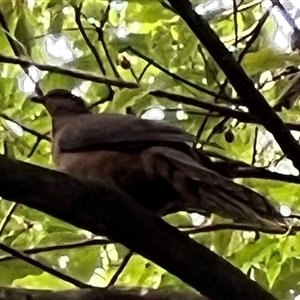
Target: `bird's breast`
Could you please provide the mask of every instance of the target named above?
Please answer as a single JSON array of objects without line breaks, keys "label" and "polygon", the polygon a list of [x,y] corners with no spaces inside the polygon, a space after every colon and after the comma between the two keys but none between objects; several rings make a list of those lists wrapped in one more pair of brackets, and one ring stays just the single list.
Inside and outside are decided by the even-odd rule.
[{"label": "bird's breast", "polygon": [[97,181],[110,180],[114,182],[119,187],[135,198],[141,205],[154,211],[160,211],[173,196],[173,192],[168,183],[160,178],[148,178],[145,173],[143,164],[141,158],[141,152],[134,153],[130,152],[104,151],[84,151],[86,152],[66,153],[61,153],[55,156],[56,169],[69,175],[80,179]]},{"label": "bird's breast", "polygon": [[65,153],[63,152],[56,156],[56,160],[57,170],[79,178],[90,180],[98,180],[111,178],[125,185],[127,180],[131,181],[134,177],[141,176],[143,173],[139,154],[126,153],[111,151],[85,151],[83,152]]}]

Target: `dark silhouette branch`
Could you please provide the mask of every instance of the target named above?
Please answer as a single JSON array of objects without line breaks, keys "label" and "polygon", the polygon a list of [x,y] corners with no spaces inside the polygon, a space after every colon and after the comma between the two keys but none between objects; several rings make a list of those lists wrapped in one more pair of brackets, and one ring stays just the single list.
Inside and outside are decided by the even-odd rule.
[{"label": "dark silhouette branch", "polygon": [[134,253],[131,251],[129,251],[124,258],[121,264],[118,269],[112,277],[108,285],[107,284],[107,288],[114,285],[117,281],[119,277],[129,262]]},{"label": "dark silhouette branch", "polygon": [[[230,178],[254,178],[280,181],[298,184],[300,184],[300,177],[298,176],[283,174],[267,170],[265,167],[256,167],[241,161],[231,160],[233,159],[229,159],[225,161],[212,162],[211,167],[215,171],[224,176]],[[211,155],[210,151],[206,153],[206,154]]]},{"label": "dark silhouette branch", "polygon": [[286,9],[281,3],[279,0],[271,0],[272,4],[275,8],[276,5],[281,12],[283,16],[286,20],[290,26],[294,31],[295,32],[299,34],[300,32],[298,27],[295,21],[291,16]]},{"label": "dark silhouette branch", "polygon": [[[280,230],[278,230],[267,228],[263,228],[260,226],[252,224],[236,223],[222,223],[218,224],[214,224],[201,227],[191,228],[183,230],[182,231],[187,234],[194,234],[208,232],[212,232],[224,230],[232,230],[249,231],[262,232],[272,234],[280,234],[284,233]],[[299,231],[299,227],[293,227],[291,233],[291,234],[295,234]]]},{"label": "dark silhouette branch", "polygon": [[[214,112],[216,112],[219,114],[216,116],[224,116],[237,119],[239,122],[257,124],[263,125],[261,121],[257,117],[255,114],[245,112],[231,109],[225,106],[218,105],[210,103],[206,101],[199,100],[195,98],[173,93],[160,90],[155,90],[157,91],[152,91],[148,94],[158,97],[166,98],[173,101],[177,103],[181,103],[187,105],[193,106]],[[292,123],[284,123],[290,130],[300,131],[300,124]],[[197,112],[188,111],[188,113],[193,114],[197,114]]]},{"label": "dark silhouette branch", "polygon": [[0,223],[0,237],[1,237],[5,229],[11,218],[11,217],[15,211],[18,205],[19,204],[13,203],[12,203],[8,209],[5,213],[5,214]]},{"label": "dark silhouette branch", "polygon": [[108,49],[104,38],[104,27],[108,20],[111,6],[110,2],[109,1],[106,9],[103,14],[102,18],[100,22],[100,27],[96,27],[95,25],[95,29],[98,35],[98,38],[101,43],[108,62],[115,76],[120,79],[121,77],[116,68],[114,64]]},{"label": "dark silhouette branch", "polygon": [[[76,242],[67,244],[64,244],[52,246],[36,247],[31,249],[19,250],[21,249],[17,250],[20,252],[28,255],[42,253],[53,251],[81,248],[82,247],[95,246],[100,245],[98,246],[114,243],[113,241],[105,239],[96,239],[92,240],[89,240],[80,242]],[[0,263],[2,262],[16,259],[18,257],[10,256],[3,256],[5,257],[0,257]]]},{"label": "dark silhouette branch", "polygon": [[210,300],[207,298],[193,293],[179,292],[166,288],[153,289],[142,287],[127,288],[121,287],[113,287],[109,289],[77,289],[61,291],[40,290],[11,288],[5,287],[0,287],[1,300],[52,300],[124,300],[194,300]]},{"label": "dark silhouette branch", "polygon": [[[19,57],[23,56],[27,56],[26,55],[23,50],[17,42],[12,38],[10,34],[9,29],[5,20],[5,18],[3,14],[0,9],[0,24],[2,27],[6,32],[5,34],[8,41],[13,51],[15,56]],[[23,70],[28,77],[31,78],[29,74],[28,69],[32,64],[28,63],[27,64],[22,66]],[[42,91],[39,87],[37,83],[35,83],[35,90],[37,94],[42,95],[43,95]]]},{"label": "dark silhouette branch", "polygon": [[77,25],[82,37],[95,58],[96,61],[99,67],[99,68],[103,75],[106,75],[106,71],[103,65],[103,63],[99,55],[97,50],[92,43],[88,37],[83,27],[81,20],[81,13],[82,3],[81,3],[77,6],[73,6],[75,14],[75,21]]},{"label": "dark silhouette branch", "polygon": [[242,299],[247,300],[275,300],[274,297],[240,271],[208,249],[189,238],[185,235],[159,218],[150,215],[129,196],[125,194],[116,187],[105,181],[96,183],[92,182],[83,182],[64,174],[25,163],[12,161],[4,156],[0,156],[0,194],[3,198],[23,204],[41,211],[98,235],[106,233],[109,238],[121,243],[133,251],[142,255],[181,279],[209,298],[216,300]]},{"label": "dark silhouette branch", "polygon": [[[129,46],[128,48],[124,49],[124,51],[128,51],[131,52],[144,60],[149,64],[152,65],[169,76],[176,80],[180,81],[189,86],[192,87],[197,90],[214,97],[218,97],[218,95],[212,91],[209,90],[200,86],[199,85],[189,81],[182,77],[174,73],[170,72],[170,71],[159,64],[152,59],[149,58],[137,50]],[[223,98],[227,100],[230,100],[230,98],[220,96],[219,98]]]},{"label": "dark silhouette branch", "polygon": [[75,78],[94,82],[104,84],[115,86],[122,88],[127,88],[131,89],[139,87],[136,83],[130,82],[126,82],[122,80],[109,79],[100,75],[96,73],[82,71],[77,69],[66,69],[62,67],[50,65],[43,64],[34,62],[27,59],[7,56],[0,54],[0,62],[5,63],[13,64],[17,64],[21,66],[21,67],[26,66],[30,63],[32,65],[38,68],[39,70],[51,72],[68,76]]},{"label": "dark silhouette branch", "polygon": [[6,120],[10,121],[16,124],[21,127],[24,131],[29,133],[34,136],[42,140],[46,140],[46,141],[50,142],[50,136],[49,138],[48,133],[44,134],[42,134],[36,131],[26,127],[14,120],[6,115],[2,113],[0,113],[0,118],[2,118]]},{"label": "dark silhouette branch", "polygon": [[242,100],[248,107],[250,112],[255,115],[261,123],[268,131],[272,133],[274,137],[287,157],[292,160],[295,167],[300,171],[300,146],[290,133],[289,129],[278,116],[274,110],[269,105],[260,92],[255,88],[252,80],[248,77],[243,69],[234,58],[233,56],[223,44],[204,18],[197,14],[193,8],[189,0],[169,0],[169,2],[194,33],[199,40],[206,48],[223,71]]},{"label": "dark silhouette branch", "polygon": [[92,286],[90,286],[80,281],[65,274],[46,265],[38,261],[33,259],[25,254],[22,253],[10,247],[5,245],[2,243],[0,243],[0,249],[5,252],[9,253],[9,254],[26,262],[50,274],[54,276],[72,284],[77,287],[82,288],[88,288]]}]

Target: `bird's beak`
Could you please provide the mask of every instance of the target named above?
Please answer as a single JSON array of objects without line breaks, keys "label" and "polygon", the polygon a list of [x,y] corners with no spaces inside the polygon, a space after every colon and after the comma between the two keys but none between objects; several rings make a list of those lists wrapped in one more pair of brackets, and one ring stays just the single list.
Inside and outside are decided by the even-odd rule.
[{"label": "bird's beak", "polygon": [[35,103],[41,103],[45,102],[43,100],[43,96],[38,95],[37,93],[35,93],[31,94],[28,98],[29,100]]}]

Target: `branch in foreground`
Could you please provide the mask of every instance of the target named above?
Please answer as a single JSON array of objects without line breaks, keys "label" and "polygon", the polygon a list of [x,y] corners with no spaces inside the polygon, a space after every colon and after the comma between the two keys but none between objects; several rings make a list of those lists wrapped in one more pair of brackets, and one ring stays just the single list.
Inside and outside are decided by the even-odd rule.
[{"label": "branch in foreground", "polygon": [[0,62],[5,63],[20,65],[21,67],[25,67],[30,64],[43,71],[47,71],[68,76],[75,78],[94,82],[102,84],[110,85],[119,87],[132,89],[138,87],[137,83],[128,82],[122,81],[124,80],[119,80],[109,79],[100,75],[96,73],[87,72],[76,69],[66,69],[62,67],[37,63],[23,58],[11,57],[0,54]]},{"label": "branch in foreground", "polygon": [[104,289],[91,289],[71,290],[61,291],[39,290],[33,290],[17,289],[4,287],[0,287],[1,300],[25,300],[23,299],[32,300],[87,300],[85,299],[94,300],[164,300],[209,300],[206,297],[194,294],[182,293],[166,289],[157,289],[157,290],[145,288],[133,288],[125,289],[118,286],[108,290]]},{"label": "branch in foreground", "polygon": [[152,261],[187,283],[204,295],[215,300],[230,300],[234,299],[253,300],[276,300],[273,296],[228,262],[157,217],[150,215],[129,196],[107,182],[83,182],[61,173],[24,163],[12,161],[4,156],[0,156],[0,195],[6,199],[26,205],[56,217],[98,235],[105,233],[112,239],[125,245],[126,247]]},{"label": "branch in foreground", "polygon": [[198,39],[206,48],[228,78],[236,91],[249,108],[250,112],[257,116],[261,123],[267,130],[271,132],[283,151],[293,162],[295,167],[300,171],[300,147],[291,134],[288,128],[269,105],[260,92],[256,89],[252,80],[248,77],[243,69],[234,58],[233,56],[223,44],[204,18],[197,14],[193,8],[189,0],[169,0],[172,6],[187,24],[194,33]]}]

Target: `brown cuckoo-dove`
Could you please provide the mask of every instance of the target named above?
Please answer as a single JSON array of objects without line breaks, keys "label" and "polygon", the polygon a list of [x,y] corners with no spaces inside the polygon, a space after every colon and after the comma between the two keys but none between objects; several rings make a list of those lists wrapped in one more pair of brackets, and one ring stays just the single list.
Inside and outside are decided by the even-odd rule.
[{"label": "brown cuckoo-dove", "polygon": [[191,142],[194,138],[181,129],[166,122],[146,120],[140,119],[132,115],[110,114],[92,114],[82,99],[73,95],[67,90],[58,89],[48,92],[46,96],[32,98],[33,101],[41,103],[45,106],[52,118],[52,127],[53,158],[57,170],[84,180],[109,180],[128,193],[141,205],[149,211],[159,216],[180,210],[204,212],[208,214],[213,213],[225,217],[231,218],[236,221],[261,224],[277,222],[281,217],[271,203],[264,197],[244,186],[240,185],[204,166],[204,157],[197,155],[187,142]]}]

